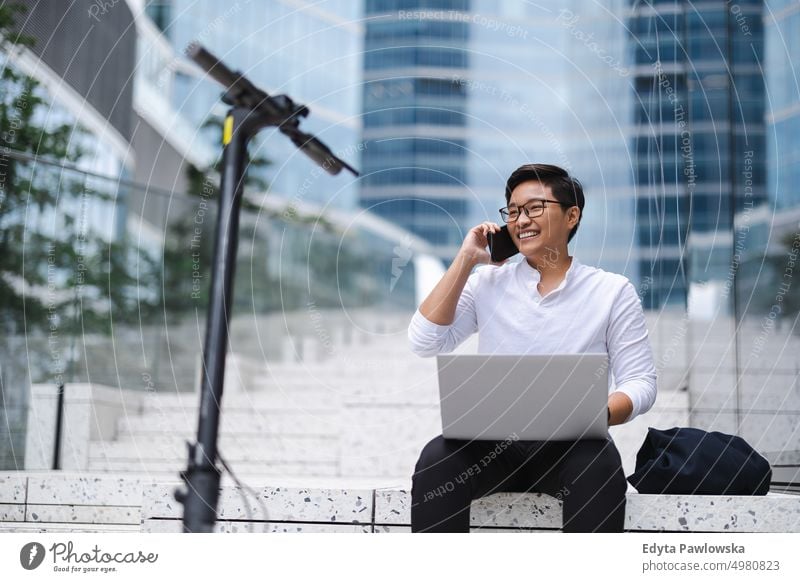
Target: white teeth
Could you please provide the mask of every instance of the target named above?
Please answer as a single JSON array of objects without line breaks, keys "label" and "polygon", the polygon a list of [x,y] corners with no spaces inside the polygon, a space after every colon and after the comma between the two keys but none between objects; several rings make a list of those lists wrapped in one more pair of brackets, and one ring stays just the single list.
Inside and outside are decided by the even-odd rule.
[{"label": "white teeth", "polygon": [[528,232],[521,233],[519,236],[520,239],[531,238],[536,236],[540,233],[536,232],[532,232],[528,231]]}]

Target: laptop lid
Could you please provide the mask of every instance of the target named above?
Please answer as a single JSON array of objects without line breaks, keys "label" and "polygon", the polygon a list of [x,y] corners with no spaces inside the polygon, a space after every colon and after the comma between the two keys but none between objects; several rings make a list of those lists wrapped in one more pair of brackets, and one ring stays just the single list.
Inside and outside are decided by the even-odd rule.
[{"label": "laptop lid", "polygon": [[490,440],[570,440],[607,438],[608,356],[604,353],[582,354],[512,355],[442,355],[437,357],[443,434],[444,438]]}]

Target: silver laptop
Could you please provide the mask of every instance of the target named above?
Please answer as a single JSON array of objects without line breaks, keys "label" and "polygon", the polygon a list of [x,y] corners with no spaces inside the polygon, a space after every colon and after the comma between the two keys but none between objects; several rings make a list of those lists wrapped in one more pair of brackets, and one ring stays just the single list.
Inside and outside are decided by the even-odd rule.
[{"label": "silver laptop", "polygon": [[608,356],[604,353],[583,354],[515,355],[443,355],[437,357],[443,433],[444,438],[474,440],[570,440],[607,438]]}]

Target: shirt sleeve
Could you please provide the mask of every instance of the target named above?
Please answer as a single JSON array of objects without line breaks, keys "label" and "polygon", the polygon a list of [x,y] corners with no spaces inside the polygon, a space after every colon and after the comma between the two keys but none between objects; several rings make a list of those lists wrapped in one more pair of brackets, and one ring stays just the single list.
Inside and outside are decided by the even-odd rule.
[{"label": "shirt sleeve", "polygon": [[475,284],[478,276],[476,272],[469,277],[458,302],[453,323],[449,325],[439,325],[432,322],[422,315],[418,308],[413,316],[408,329],[408,335],[411,351],[421,357],[430,357],[444,353],[450,353],[470,336],[478,331],[475,303]]},{"label": "shirt sleeve", "polygon": [[657,375],[641,302],[633,285],[628,280],[617,296],[612,307],[606,340],[610,363],[617,390],[627,395],[633,403],[633,411],[625,422],[629,422],[635,417],[648,411],[655,403],[657,391]]}]

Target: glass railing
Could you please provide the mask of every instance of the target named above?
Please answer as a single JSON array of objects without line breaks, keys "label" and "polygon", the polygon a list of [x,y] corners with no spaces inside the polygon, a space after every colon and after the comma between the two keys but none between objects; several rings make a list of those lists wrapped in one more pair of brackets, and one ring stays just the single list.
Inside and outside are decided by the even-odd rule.
[{"label": "glass railing", "polygon": [[[216,222],[215,178],[198,195],[176,194],[94,174],[9,151],[5,155],[17,176],[7,196],[20,202],[1,213],[3,245],[0,314],[5,336],[0,353],[2,388],[0,442],[0,469],[22,468],[28,400],[31,385],[89,383],[140,391],[189,392],[198,387]],[[307,206],[300,208],[267,196],[258,205],[246,199],[241,216],[230,346],[239,355],[262,363],[307,357],[312,344],[317,354],[355,328],[374,329],[377,319],[392,320],[391,313],[410,315],[416,305],[417,285],[413,255],[419,255],[422,243],[391,225],[360,211],[348,216]]]}]

